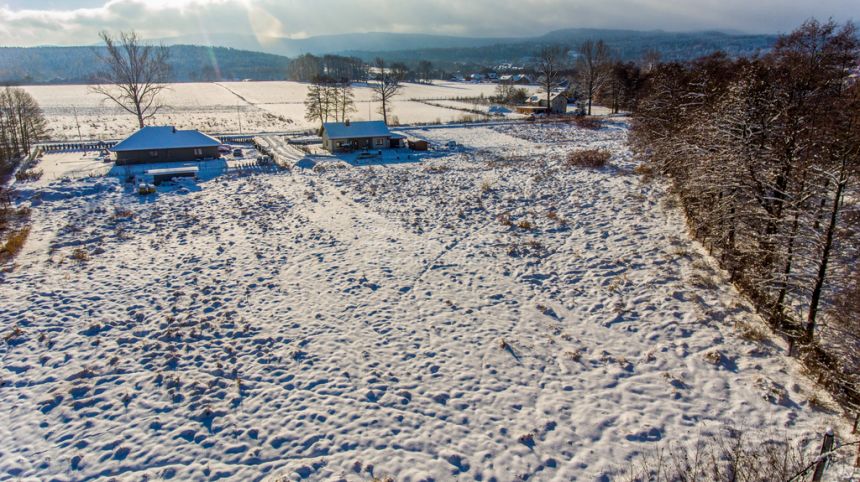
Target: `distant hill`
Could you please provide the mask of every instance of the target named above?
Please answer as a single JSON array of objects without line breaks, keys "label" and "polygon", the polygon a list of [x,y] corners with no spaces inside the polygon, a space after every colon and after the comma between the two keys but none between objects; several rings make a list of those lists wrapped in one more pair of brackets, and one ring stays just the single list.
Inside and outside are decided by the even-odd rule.
[{"label": "distant hill", "polygon": [[[175,82],[228,80],[251,78],[257,80],[284,80],[290,60],[284,56],[219,47],[207,47],[184,45],[169,46],[170,56],[171,80]],[[99,68],[96,52],[102,47],[0,47],[0,84],[79,83],[91,82]]]},{"label": "distant hill", "polygon": [[[213,35],[211,39],[214,44],[293,57],[307,53],[318,55],[328,54],[353,55],[366,59],[381,56],[394,60],[412,60],[423,59],[442,62],[454,61],[470,63],[506,61],[532,55],[541,45],[562,44],[574,48],[586,40],[604,39],[623,59],[633,59],[650,49],[661,50],[665,59],[682,60],[691,59],[718,50],[724,50],[731,55],[748,55],[770,47],[777,37],[771,35],[751,35],[717,32],[696,32],[682,33],[659,31],[642,31],[611,29],[564,29],[533,37],[504,37],[482,38],[416,34],[386,33],[375,32],[319,36],[302,39],[276,38],[262,44],[253,35]],[[206,44],[208,40],[197,34],[180,37],[161,39],[167,44]]]},{"label": "distant hill", "polygon": [[[333,54],[355,56],[369,62],[380,56],[390,61],[402,61],[414,66],[418,60],[429,60],[439,68],[453,70],[506,63],[521,63],[534,55],[544,45],[560,44],[575,49],[585,40],[603,39],[622,60],[636,60],[649,50],[660,50],[663,60],[689,60],[721,49],[732,56],[745,56],[768,50],[777,38],[772,35],[747,35],[718,32],[675,33],[671,32],[598,29],[563,29],[535,37],[478,38],[417,34],[381,33],[362,33],[320,36],[303,39],[276,38],[261,44],[253,35],[227,34],[213,34],[210,39],[194,35],[161,39],[171,50],[172,82],[245,79],[264,80],[285,79],[290,59],[306,53],[317,55]],[[91,81],[97,68],[95,50],[101,47],[0,47],[0,83],[75,83]],[[198,45],[213,42],[220,47],[203,47]]]},{"label": "distant hill", "polygon": [[490,65],[503,62],[517,62],[535,55],[543,45],[564,45],[574,50],[586,40],[604,40],[613,52],[623,60],[638,60],[649,50],[659,50],[662,60],[690,60],[718,50],[724,51],[731,56],[748,56],[769,50],[777,38],[773,35],[734,35],[718,32],[676,33],[657,31],[648,32],[620,30],[569,29],[554,31],[542,36],[528,39],[516,39],[510,42],[489,45],[447,48],[400,49],[384,52],[351,49],[340,53],[368,60],[380,54],[391,61],[412,61],[421,58],[442,65],[464,64],[471,65],[479,64]]},{"label": "distant hill", "polygon": [[209,43],[222,46],[294,57],[308,53],[316,55],[337,54],[352,50],[375,52],[383,52],[397,50],[432,48],[454,48],[486,46],[523,40],[515,37],[505,38],[482,38],[449,36],[422,34],[412,34],[377,32],[316,36],[303,39],[275,38],[262,43],[254,35],[228,34],[215,34],[208,36],[194,34],[162,39],[158,40],[168,45],[180,44],[195,45],[205,45]]}]

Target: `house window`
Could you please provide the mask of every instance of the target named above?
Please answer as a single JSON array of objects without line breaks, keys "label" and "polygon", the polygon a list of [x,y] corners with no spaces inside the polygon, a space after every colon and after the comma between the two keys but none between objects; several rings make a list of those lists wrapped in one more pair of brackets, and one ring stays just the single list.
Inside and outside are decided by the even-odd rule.
[{"label": "house window", "polygon": [[158,151],[152,150],[154,151],[149,151],[150,158],[151,157],[158,157]]},{"label": "house window", "polygon": [[342,141],[338,141],[337,143],[336,141],[336,147],[341,148],[343,144],[343,142]]},{"label": "house window", "polygon": [[383,139],[379,138],[375,139],[375,144],[378,146],[382,146],[383,144]]},{"label": "house window", "polygon": [[203,154],[203,150],[200,148],[195,148],[194,151],[194,155],[197,156],[202,156]]}]

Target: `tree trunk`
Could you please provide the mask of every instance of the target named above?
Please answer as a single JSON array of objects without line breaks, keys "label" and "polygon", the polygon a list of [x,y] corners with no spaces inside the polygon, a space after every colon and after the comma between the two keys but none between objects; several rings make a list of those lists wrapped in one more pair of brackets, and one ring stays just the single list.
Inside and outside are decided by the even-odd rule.
[{"label": "tree trunk", "polygon": [[840,171],[840,177],[836,187],[830,218],[825,237],[819,268],[812,293],[806,328],[806,336],[810,341],[813,340],[820,300],[827,272],[827,269],[836,229],[841,201],[847,182],[846,173],[846,160],[843,159]]}]

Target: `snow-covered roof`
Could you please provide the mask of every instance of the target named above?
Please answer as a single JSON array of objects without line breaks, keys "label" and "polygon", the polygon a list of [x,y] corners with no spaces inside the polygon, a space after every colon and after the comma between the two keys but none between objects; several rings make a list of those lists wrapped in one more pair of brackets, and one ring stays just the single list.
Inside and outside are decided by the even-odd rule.
[{"label": "snow-covered roof", "polygon": [[136,132],[113,147],[111,151],[116,152],[167,149],[197,148],[218,146],[221,144],[219,140],[196,130],[178,130],[171,126],[146,126]]},{"label": "snow-covered roof", "polygon": [[[528,98],[526,102],[532,104],[538,104],[546,100],[546,92],[542,93],[538,93],[534,94]],[[561,92],[555,92],[550,95],[550,102],[554,101],[557,97],[561,96],[564,97],[564,94]]]},{"label": "snow-covered roof", "polygon": [[382,121],[363,121],[359,122],[341,123],[324,123],[323,127],[329,138],[330,139],[364,138],[373,137],[390,137],[391,133],[387,125]]}]

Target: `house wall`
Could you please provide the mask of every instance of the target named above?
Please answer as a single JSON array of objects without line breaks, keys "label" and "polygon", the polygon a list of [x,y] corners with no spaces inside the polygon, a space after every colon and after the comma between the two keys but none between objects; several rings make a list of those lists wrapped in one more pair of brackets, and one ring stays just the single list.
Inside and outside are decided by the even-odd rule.
[{"label": "house wall", "polygon": [[558,96],[552,100],[551,111],[553,113],[562,114],[566,113],[567,109],[567,99],[562,96]]},{"label": "house wall", "polygon": [[[153,163],[168,162],[180,162],[211,158],[216,158],[221,157],[217,146],[210,147],[175,149],[168,149],[115,152],[116,165],[127,165]],[[197,148],[203,153],[195,153]]]},{"label": "house wall", "polygon": [[346,149],[337,148],[337,143],[349,144],[355,148],[362,149],[360,148],[379,149],[390,147],[390,137],[369,137],[361,138],[339,139],[333,140],[324,135],[323,138],[323,147],[330,152],[342,152]]}]

